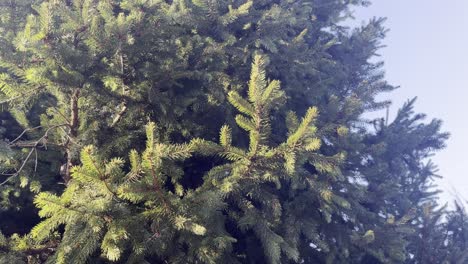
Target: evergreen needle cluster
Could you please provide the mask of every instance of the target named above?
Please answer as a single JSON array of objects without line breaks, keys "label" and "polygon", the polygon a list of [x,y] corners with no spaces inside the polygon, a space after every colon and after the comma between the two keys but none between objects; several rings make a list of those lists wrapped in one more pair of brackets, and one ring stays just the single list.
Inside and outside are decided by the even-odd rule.
[{"label": "evergreen needle cluster", "polygon": [[438,205],[433,180],[438,177],[435,165],[428,160],[434,152],[443,148],[449,134],[441,132],[441,120],[424,121],[425,115],[413,113],[414,99],[403,105],[394,120],[364,119],[366,112],[389,107],[390,102],[377,100],[376,95],[395,89],[384,80],[381,64],[372,61],[386,32],[382,19],[374,19],[355,29],[343,27],[342,20],[351,18],[351,8],[370,4],[364,0],[169,0],[13,0],[0,2],[0,241],[0,263],[130,263],[468,263],[468,219],[462,202],[458,202],[454,210]]}]

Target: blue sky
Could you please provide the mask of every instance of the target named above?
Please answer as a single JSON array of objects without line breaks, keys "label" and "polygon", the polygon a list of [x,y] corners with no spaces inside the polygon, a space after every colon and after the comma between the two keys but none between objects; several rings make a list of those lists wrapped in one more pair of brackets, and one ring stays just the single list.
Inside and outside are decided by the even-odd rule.
[{"label": "blue sky", "polygon": [[439,174],[445,178],[436,182],[446,192],[439,197],[446,201],[452,200],[455,191],[468,200],[468,58],[468,0],[449,0],[445,1],[425,0],[374,0],[370,7],[356,9],[354,15],[358,24],[373,17],[387,17],[386,27],[390,29],[386,39],[383,43],[387,46],[380,51],[381,59],[384,59],[387,79],[391,84],[401,86],[401,88],[381,98],[390,98],[394,103],[390,110],[393,115],[402,104],[408,99],[418,96],[415,111],[426,113],[429,118],[441,118],[444,122],[443,129],[451,133],[451,137],[447,144],[447,148],[439,153],[432,159],[439,167]]}]

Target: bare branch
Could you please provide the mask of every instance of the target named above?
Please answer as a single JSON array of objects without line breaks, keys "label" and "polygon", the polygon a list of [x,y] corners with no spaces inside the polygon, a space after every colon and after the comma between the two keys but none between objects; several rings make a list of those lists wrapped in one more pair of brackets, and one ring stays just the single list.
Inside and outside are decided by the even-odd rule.
[{"label": "bare branch", "polygon": [[35,126],[37,127],[29,128],[25,129],[18,137],[13,140],[14,141],[9,142],[9,145],[12,145],[20,139],[21,139],[24,134],[30,131],[32,131],[43,127],[41,126]]},{"label": "bare branch", "polygon": [[33,149],[35,150],[35,164],[34,171],[36,172],[37,171],[38,163],[38,156],[37,149]]},{"label": "bare branch", "polygon": [[124,101],[122,109],[119,111],[113,120],[113,121],[110,127],[114,127],[121,119],[125,113],[127,109],[126,101],[125,103]]},{"label": "bare branch", "polygon": [[24,168],[35,149],[34,147],[33,149],[31,149],[26,158],[23,162],[21,166],[17,171],[16,173],[15,173],[11,176],[7,178],[7,179],[0,183],[0,186],[2,186],[9,182],[11,180],[19,175],[19,174]]},{"label": "bare branch", "polygon": [[72,94],[70,100],[70,107],[71,113],[70,122],[69,127],[70,125],[70,133],[67,134],[67,143],[65,144],[66,152],[66,168],[65,173],[62,177],[66,185],[71,177],[71,169],[73,165],[73,160],[72,148],[70,143],[74,143],[73,140],[78,136],[79,120],[79,105],[78,105],[80,94],[80,89],[75,89]]},{"label": "bare branch", "polygon": [[[55,125],[48,128],[43,135],[43,136],[33,143],[32,147],[25,159],[23,161],[19,169],[5,180],[4,181],[0,183],[0,187],[4,185],[14,178],[18,176],[23,170],[30,159],[33,153],[36,152],[36,156],[35,169],[36,172],[38,160],[37,159],[37,149],[41,143],[42,143],[44,147],[46,143],[45,140],[47,140],[49,134],[52,129],[58,128],[64,126],[69,126],[69,124],[58,124],[60,125]],[[31,129],[27,129],[11,143],[9,143],[15,145],[15,141],[19,140],[26,132],[40,128],[41,127],[36,127]]]}]

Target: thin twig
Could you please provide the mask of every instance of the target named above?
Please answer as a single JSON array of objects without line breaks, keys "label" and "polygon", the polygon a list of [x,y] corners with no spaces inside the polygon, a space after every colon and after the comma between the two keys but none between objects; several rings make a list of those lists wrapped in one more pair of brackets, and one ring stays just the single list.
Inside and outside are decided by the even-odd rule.
[{"label": "thin twig", "polygon": [[26,158],[23,162],[21,166],[17,172],[13,174],[13,175],[9,177],[1,183],[0,182],[0,186],[2,186],[9,182],[12,179],[18,176],[19,174],[23,169],[27,163],[27,162],[31,156],[35,149],[34,147],[28,154]]},{"label": "thin twig", "polygon": [[41,128],[43,127],[41,126],[35,126],[37,127],[29,128],[25,129],[18,137],[13,140],[14,141],[9,142],[9,145],[11,145],[15,143],[17,141],[22,138],[23,135],[27,132]]},{"label": "thin twig", "polygon": [[[0,187],[4,185],[14,178],[18,176],[24,168],[34,152],[36,152],[36,155],[35,172],[37,168],[37,148],[42,141],[43,143],[43,140],[47,139],[49,132],[53,129],[64,126],[68,126],[70,124],[58,124],[60,125],[55,125],[48,128],[42,137],[37,140],[29,152],[27,156],[23,161],[19,169],[5,180],[4,181],[0,183]],[[28,129],[26,129],[16,140],[15,138],[16,141],[24,135]],[[32,130],[36,129],[39,127],[34,127],[36,128],[29,129],[29,131]]]},{"label": "thin twig", "polygon": [[38,162],[38,153],[36,148],[34,149],[35,151],[35,164],[34,171],[37,172]]},{"label": "thin twig", "polygon": [[122,107],[122,108],[117,114],[113,120],[112,125],[111,123],[110,127],[114,127],[121,119],[125,113],[127,109],[127,107],[126,102],[123,102]]}]

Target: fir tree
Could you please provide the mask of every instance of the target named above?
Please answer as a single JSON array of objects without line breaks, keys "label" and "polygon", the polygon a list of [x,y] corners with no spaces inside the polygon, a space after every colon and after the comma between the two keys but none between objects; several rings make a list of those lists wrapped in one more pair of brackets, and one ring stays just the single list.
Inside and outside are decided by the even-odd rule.
[{"label": "fir tree", "polygon": [[[388,106],[389,102],[376,100],[376,94],[394,90],[384,79],[381,63],[371,63],[386,32],[382,19],[374,19],[361,27],[351,30],[340,25],[354,5],[368,5],[367,1],[176,0],[172,1],[16,0],[0,5],[0,102],[4,110],[0,130],[1,208],[0,261],[11,263],[162,263],[419,263],[464,261],[466,253],[464,238],[465,212],[460,207],[455,211],[436,210],[435,190],[432,185],[436,167],[426,159],[443,147],[448,134],[440,132],[441,121],[422,122],[423,115],[412,113],[413,101],[404,106],[394,121],[364,120],[361,114]],[[20,219],[15,226],[5,219]],[[439,220],[447,215],[447,224]]]}]

